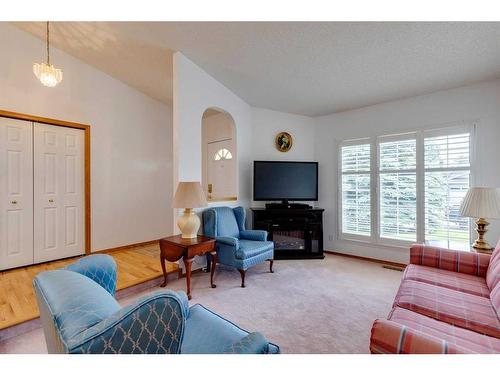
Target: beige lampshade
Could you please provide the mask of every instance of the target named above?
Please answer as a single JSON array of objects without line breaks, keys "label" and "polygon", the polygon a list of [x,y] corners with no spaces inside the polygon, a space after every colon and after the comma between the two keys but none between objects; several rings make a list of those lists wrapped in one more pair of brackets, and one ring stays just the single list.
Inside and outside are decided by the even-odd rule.
[{"label": "beige lampshade", "polygon": [[197,181],[190,181],[186,182],[179,182],[173,201],[173,208],[194,208],[207,206],[207,203],[205,195],[202,189],[201,184]]},{"label": "beige lampshade", "polygon": [[465,197],[462,202],[460,209],[460,213],[462,216],[476,218],[500,218],[500,188],[474,187],[469,189]]}]

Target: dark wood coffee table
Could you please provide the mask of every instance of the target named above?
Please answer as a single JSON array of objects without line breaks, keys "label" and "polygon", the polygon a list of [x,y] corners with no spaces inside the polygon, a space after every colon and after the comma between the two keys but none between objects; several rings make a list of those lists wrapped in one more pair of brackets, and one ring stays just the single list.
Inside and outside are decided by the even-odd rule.
[{"label": "dark wood coffee table", "polygon": [[210,279],[210,283],[212,288],[216,287],[213,281],[214,273],[217,261],[217,255],[215,249],[216,240],[214,238],[200,235],[192,239],[183,239],[180,234],[160,239],[160,259],[164,277],[164,282],[160,285],[164,288],[167,284],[167,274],[165,264],[165,260],[172,262],[175,262],[182,258],[185,264],[186,270],[187,294],[189,299],[191,299],[191,267],[194,256],[210,253],[211,259],[211,263],[210,268],[211,272]]}]

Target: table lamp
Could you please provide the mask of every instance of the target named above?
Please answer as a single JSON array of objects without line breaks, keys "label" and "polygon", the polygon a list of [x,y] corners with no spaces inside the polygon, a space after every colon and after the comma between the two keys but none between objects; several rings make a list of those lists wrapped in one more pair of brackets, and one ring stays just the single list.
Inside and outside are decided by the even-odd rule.
[{"label": "table lamp", "polygon": [[469,189],[461,204],[460,211],[461,216],[477,218],[476,225],[476,230],[478,234],[478,237],[473,244],[473,248],[480,252],[489,252],[493,249],[484,239],[484,235],[487,231],[486,227],[490,224],[484,218],[500,218],[500,188],[474,187]]},{"label": "table lamp", "polygon": [[196,238],[200,225],[200,219],[192,209],[195,208],[207,206],[207,203],[205,195],[201,187],[201,184],[197,181],[191,181],[187,182],[179,182],[176,192],[173,199],[173,208],[185,208],[184,212],[178,219],[178,226],[182,234],[182,238],[188,239],[192,238]]}]

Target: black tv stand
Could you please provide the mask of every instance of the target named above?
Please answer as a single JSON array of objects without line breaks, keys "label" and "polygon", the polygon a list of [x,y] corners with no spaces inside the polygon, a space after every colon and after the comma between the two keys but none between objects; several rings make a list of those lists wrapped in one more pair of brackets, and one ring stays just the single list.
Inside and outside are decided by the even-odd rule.
[{"label": "black tv stand", "polygon": [[265,204],[266,209],[309,209],[313,208],[310,205],[302,203],[291,203],[287,201],[283,201],[280,203],[266,203],[266,206]]},{"label": "black tv stand", "polygon": [[268,231],[268,240],[273,241],[275,246],[275,259],[323,259],[323,239],[322,216],[324,209],[318,208],[278,208],[269,209],[266,204],[266,208],[252,208],[253,218],[253,228]]}]

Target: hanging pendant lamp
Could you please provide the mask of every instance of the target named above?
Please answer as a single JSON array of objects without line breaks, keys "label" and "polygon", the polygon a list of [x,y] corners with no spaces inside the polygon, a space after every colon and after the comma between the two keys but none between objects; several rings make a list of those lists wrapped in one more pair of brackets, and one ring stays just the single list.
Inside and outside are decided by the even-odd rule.
[{"label": "hanging pendant lamp", "polygon": [[50,87],[54,87],[61,82],[63,78],[63,74],[61,70],[56,68],[50,64],[49,36],[49,23],[47,20],[46,27],[46,38],[47,58],[47,62],[37,63],[33,63],[33,71],[35,75],[40,81],[44,86]]}]

